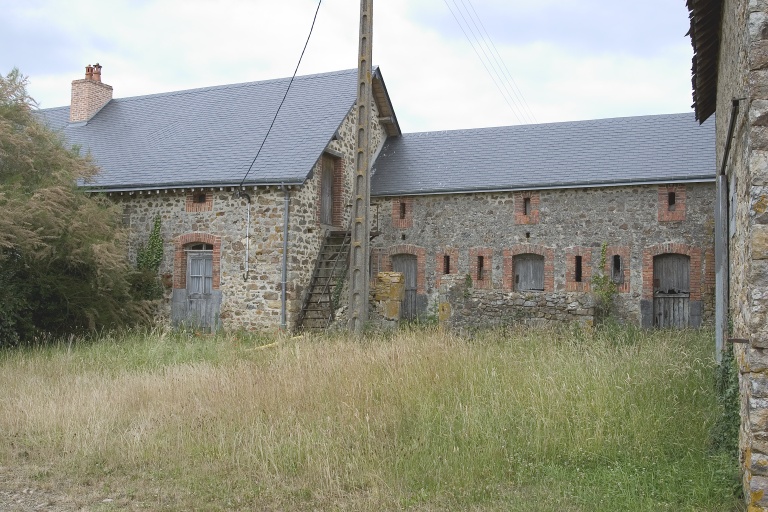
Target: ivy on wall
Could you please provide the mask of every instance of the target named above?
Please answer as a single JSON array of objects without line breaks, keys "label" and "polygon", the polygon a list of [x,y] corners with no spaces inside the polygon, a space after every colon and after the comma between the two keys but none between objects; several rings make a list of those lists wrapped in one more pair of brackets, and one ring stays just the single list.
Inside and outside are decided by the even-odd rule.
[{"label": "ivy on wall", "polygon": [[161,220],[159,216],[155,216],[152,229],[148,238],[146,245],[141,245],[137,250],[137,259],[136,263],[137,269],[136,278],[133,284],[138,295],[148,300],[153,300],[162,298],[163,294],[163,288],[159,278],[158,274],[163,258],[163,240],[161,234]]}]

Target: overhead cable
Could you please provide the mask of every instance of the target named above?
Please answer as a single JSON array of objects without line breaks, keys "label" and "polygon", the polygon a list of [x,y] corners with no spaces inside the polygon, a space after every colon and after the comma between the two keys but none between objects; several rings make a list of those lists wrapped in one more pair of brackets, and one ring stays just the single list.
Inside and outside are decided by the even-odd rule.
[{"label": "overhead cable", "polygon": [[295,69],[284,95],[276,111],[269,127],[253,160],[252,161],[239,186],[242,187],[253,167],[273,127],[286,98],[297,73],[312,34],[321,4],[323,0],[319,0],[318,4],[309,33]]}]

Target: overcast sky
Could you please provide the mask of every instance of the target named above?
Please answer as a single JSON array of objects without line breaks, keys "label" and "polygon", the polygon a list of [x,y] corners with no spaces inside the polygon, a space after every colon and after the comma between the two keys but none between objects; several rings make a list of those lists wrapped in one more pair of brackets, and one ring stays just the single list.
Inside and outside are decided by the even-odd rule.
[{"label": "overcast sky", "polygon": [[[518,124],[533,117],[538,122],[548,122],[691,111],[691,46],[687,36],[688,18],[684,0],[450,0],[376,0],[374,7],[374,63],[380,66],[402,129],[407,132]],[[103,81],[113,86],[115,98],[290,76],[295,68],[318,3],[314,0],[0,0],[0,72],[5,74],[16,66],[30,79],[29,91],[42,108],[69,105],[71,80],[84,77],[84,65],[99,62],[103,67]],[[324,0],[299,75],[356,68],[359,0]],[[502,74],[508,70],[526,103],[521,103],[511,84],[506,101],[454,19],[476,12],[483,25],[469,25],[478,31],[486,30],[503,62]]]}]

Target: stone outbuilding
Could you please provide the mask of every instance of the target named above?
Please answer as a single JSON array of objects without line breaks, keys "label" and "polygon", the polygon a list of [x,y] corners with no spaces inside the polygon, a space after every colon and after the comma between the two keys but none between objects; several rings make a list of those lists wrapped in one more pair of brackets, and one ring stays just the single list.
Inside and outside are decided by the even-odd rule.
[{"label": "stone outbuilding", "polygon": [[[122,207],[124,224],[129,227],[132,259],[138,246],[146,242],[155,218],[160,217],[165,250],[161,271],[166,285],[166,313],[175,325],[190,324],[207,330],[218,327],[256,329],[289,328],[296,324],[320,248],[330,231],[347,229],[354,162],[357,85],[357,69],[275,80],[228,85],[126,98],[112,98],[112,87],[101,82],[101,66],[87,66],[85,79],[72,81],[72,106],[41,110],[40,115],[53,128],[60,131],[68,142],[91,155],[102,171],[83,187],[107,195]],[[371,133],[372,146],[379,149],[387,137],[401,134],[380,70],[374,70]]]},{"label": "stone outbuilding", "polygon": [[[403,316],[435,315],[443,304],[450,303],[450,314],[442,314],[451,325],[502,323],[523,320],[536,322],[591,322],[594,312],[593,276],[604,275],[615,284],[615,314],[628,322],[646,327],[696,327],[713,319],[714,252],[713,245],[714,179],[714,121],[699,126],[691,113],[407,134],[387,140],[376,162],[372,182],[372,202],[378,213],[378,237],[374,238],[373,270],[404,272],[406,277]],[[439,292],[446,278],[462,293]],[[605,259],[601,264],[602,248],[605,244]]]},{"label": "stone outbuilding", "polygon": [[687,0],[691,22],[690,35],[694,51],[693,68],[694,107],[698,121],[704,122],[716,112],[717,217],[716,228],[717,262],[717,333],[719,342],[733,342],[740,370],[741,412],[740,448],[744,489],[750,511],[768,511],[768,23],[768,3],[763,0]]},{"label": "stone outbuilding", "polygon": [[[595,277],[603,275],[615,286],[615,314],[625,321],[648,327],[697,327],[713,318],[714,121],[698,126],[691,113],[426,133],[402,134],[380,70],[374,69],[371,130],[373,156],[371,281],[377,283],[377,272],[392,272],[382,275],[376,288],[386,300],[372,310],[384,313],[387,324],[432,315],[456,326],[519,322],[592,322],[595,311]],[[115,99],[98,66],[87,66],[85,78],[72,82],[72,106],[39,111],[42,118],[71,144],[90,154],[102,171],[83,187],[107,195],[121,206],[131,239],[131,258],[145,241],[158,217],[165,249],[161,272],[166,287],[165,314],[173,324],[204,328],[286,329],[327,326],[343,304],[355,144],[357,69],[312,75],[281,79]]]}]

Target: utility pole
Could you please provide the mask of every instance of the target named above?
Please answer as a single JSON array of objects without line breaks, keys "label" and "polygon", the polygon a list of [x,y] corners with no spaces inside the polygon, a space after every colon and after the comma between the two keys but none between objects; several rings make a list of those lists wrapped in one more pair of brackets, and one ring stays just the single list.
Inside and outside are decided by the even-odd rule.
[{"label": "utility pole", "polygon": [[360,333],[364,327],[368,317],[369,289],[370,230],[369,217],[370,195],[370,130],[372,90],[372,18],[373,0],[361,0],[360,5],[357,112],[356,166],[353,184],[353,200],[350,269],[349,327],[351,332]]}]

